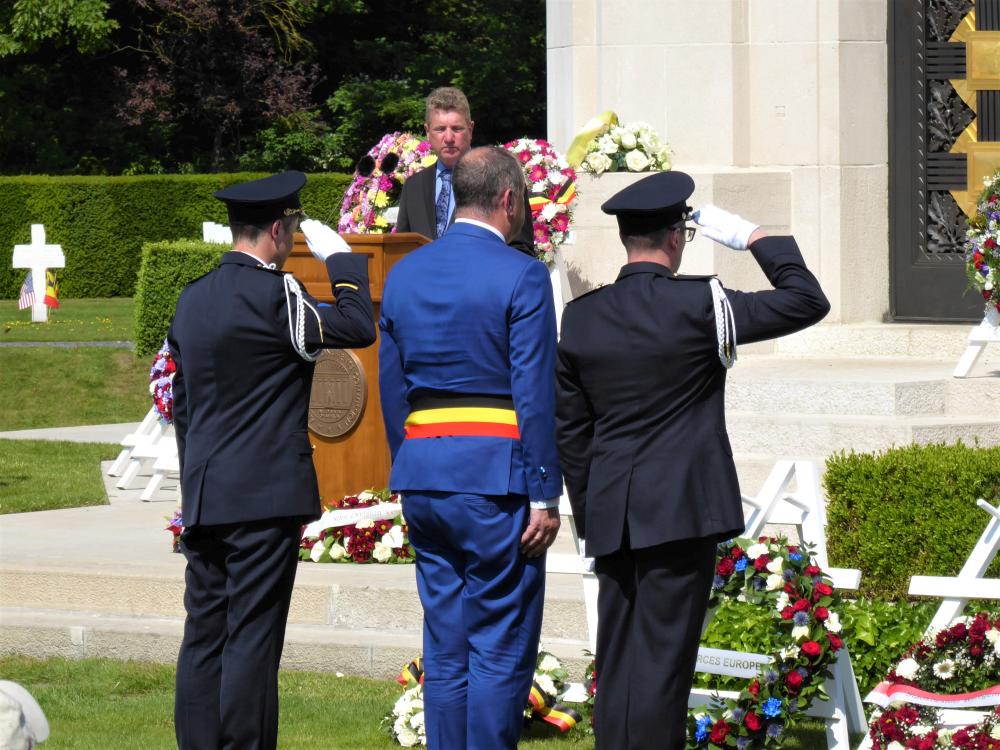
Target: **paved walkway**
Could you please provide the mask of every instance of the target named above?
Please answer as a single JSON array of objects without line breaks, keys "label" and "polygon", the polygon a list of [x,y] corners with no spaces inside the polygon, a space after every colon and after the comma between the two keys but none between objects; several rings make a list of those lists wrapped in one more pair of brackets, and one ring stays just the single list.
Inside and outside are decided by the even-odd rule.
[{"label": "paved walkway", "polygon": [[0,432],[0,439],[27,440],[46,440],[88,443],[118,443],[128,434],[135,431],[140,423],[111,424],[70,427],[46,428]]},{"label": "paved walkway", "polygon": [[10,341],[8,342],[0,342],[0,347],[45,347],[68,348],[98,347],[105,348],[126,348],[134,351],[135,347],[134,342],[130,341],[41,341],[33,342]]}]

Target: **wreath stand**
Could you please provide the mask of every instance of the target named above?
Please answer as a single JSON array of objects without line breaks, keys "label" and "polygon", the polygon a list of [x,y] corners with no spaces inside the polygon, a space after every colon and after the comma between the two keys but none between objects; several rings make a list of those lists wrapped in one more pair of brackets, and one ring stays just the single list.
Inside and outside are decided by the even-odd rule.
[{"label": "wreath stand", "polygon": [[[825,534],[825,502],[816,465],[808,461],[781,460],[776,463],[757,496],[753,499],[743,495],[743,503],[750,508],[743,536],[756,540],[767,523],[795,526],[802,541],[810,543],[817,563],[831,579],[834,587],[841,590],[856,590],[860,582],[860,570],[829,568]],[[867,725],[859,691],[846,644],[839,652],[832,668],[832,676],[824,683],[824,691],[829,697],[829,701],[815,701],[804,711],[807,716],[825,719],[828,748],[832,750],[848,750],[850,746],[849,732],[866,732]],[[750,679],[758,675],[762,667],[771,662],[770,656],[701,647],[699,651],[696,672],[738,677]],[[711,703],[715,697],[736,697],[738,693],[694,688],[689,698],[689,708]],[[795,492],[787,491],[794,478],[797,488]]]},{"label": "wreath stand", "polygon": [[[123,448],[107,472],[108,476],[119,478],[116,484],[116,489],[128,489],[145,465],[152,461],[152,474],[140,496],[141,500],[147,502],[152,500],[153,495],[167,474],[180,472],[176,442],[171,435],[167,435],[167,427],[160,420],[156,408],[152,407],[135,432],[127,434],[121,441]],[[178,495],[181,490],[178,483]]]},{"label": "wreath stand", "polygon": [[[949,626],[953,620],[961,615],[970,599],[1000,600],[1000,579],[989,579],[982,577],[1000,549],[1000,506],[994,507],[980,497],[976,504],[991,516],[990,520],[957,576],[912,576],[908,590],[910,595],[942,598],[942,602],[924,633],[925,637],[932,632]],[[985,715],[984,711],[964,709],[942,709],[940,727],[948,728],[965,726],[980,721]],[[859,750],[866,750],[873,744],[867,732]],[[923,704],[921,700],[913,698],[906,701],[915,704]],[[872,702],[873,693],[865,698],[866,702]]]},{"label": "wreath stand", "polygon": [[970,331],[968,338],[968,344],[953,372],[953,378],[965,378],[969,373],[988,344],[993,343],[1000,343],[1000,324],[990,323],[988,313],[979,324]]}]

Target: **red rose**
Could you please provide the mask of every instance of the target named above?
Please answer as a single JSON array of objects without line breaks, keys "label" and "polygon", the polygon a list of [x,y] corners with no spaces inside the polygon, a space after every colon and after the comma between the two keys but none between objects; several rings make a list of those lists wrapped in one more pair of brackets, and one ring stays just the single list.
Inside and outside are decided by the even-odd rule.
[{"label": "red rose", "polygon": [[734,562],[729,557],[724,557],[718,562],[716,569],[720,576],[728,576],[734,571]]},{"label": "red rose", "polygon": [[980,266],[984,261],[984,257],[979,251],[975,251],[973,257],[973,262],[976,267]]},{"label": "red rose", "polygon": [[750,694],[756,698],[759,694],[760,690],[760,686],[759,681],[755,679],[749,684],[747,689]]},{"label": "red rose", "polygon": [[918,721],[919,717],[918,713],[912,706],[904,705],[897,710],[896,715],[899,720],[908,725],[914,724]]},{"label": "red rose", "polygon": [[829,612],[827,608],[821,606],[814,609],[813,615],[816,619],[821,622],[827,620],[829,616]]},{"label": "red rose", "polygon": [[960,729],[953,734],[952,739],[952,744],[957,747],[962,748],[975,746],[967,730],[965,729]]},{"label": "red rose", "polygon": [[959,639],[965,638],[967,634],[967,629],[965,623],[957,623],[950,628],[950,633],[954,638]]},{"label": "red rose", "polygon": [[795,587],[790,583],[786,583],[783,587],[783,591],[788,594],[792,595],[796,593]]},{"label": "red rose", "polygon": [[713,726],[711,731],[710,738],[711,742],[717,745],[724,745],[726,737],[731,730],[727,722],[720,718]]},{"label": "red rose", "polygon": [[795,612],[799,612],[808,610],[810,606],[809,600],[805,599],[799,599],[792,605]]},{"label": "red rose", "polygon": [[935,638],[935,644],[939,649],[947,645],[951,642],[951,638],[949,632],[945,630],[938,632]]},{"label": "red rose", "polygon": [[832,633],[827,634],[832,650],[836,651],[843,647],[843,640],[838,636]]},{"label": "red rose", "polygon": [[795,611],[789,606],[787,606],[780,612],[782,619],[789,620],[794,616]]},{"label": "red rose", "polygon": [[936,742],[936,733],[931,733],[934,734],[933,738],[928,735],[923,737],[919,742],[917,746],[918,750],[934,750]]},{"label": "red rose", "polygon": [[827,584],[823,583],[817,583],[813,589],[822,596],[827,596],[832,595],[833,591],[832,587]]},{"label": "red rose", "polygon": [[822,652],[822,647],[818,642],[810,640],[802,644],[801,650],[805,655],[811,659],[817,658]]},{"label": "red rose", "polygon": [[744,551],[739,545],[735,545],[731,550],[731,555],[734,560],[738,560],[740,558],[744,555]]},{"label": "red rose", "polygon": [[984,241],[984,247],[992,249],[992,248],[996,247],[996,242],[991,236]]},{"label": "red rose", "polygon": [[970,647],[969,652],[972,657],[977,659],[982,656],[983,650],[979,645],[974,645]]},{"label": "red rose", "polygon": [[762,727],[762,721],[760,716],[751,711],[746,714],[744,721],[745,726],[750,730],[755,732],[760,730]]},{"label": "red rose", "polygon": [[790,695],[797,695],[801,688],[803,683],[803,677],[797,670],[793,670],[786,675],[785,680],[788,691]]},{"label": "red rose", "polygon": [[754,567],[759,573],[765,570],[771,559],[766,555],[762,555],[754,561]]},{"label": "red rose", "polygon": [[817,566],[809,564],[804,570],[805,574],[810,577],[820,575],[821,571]]}]

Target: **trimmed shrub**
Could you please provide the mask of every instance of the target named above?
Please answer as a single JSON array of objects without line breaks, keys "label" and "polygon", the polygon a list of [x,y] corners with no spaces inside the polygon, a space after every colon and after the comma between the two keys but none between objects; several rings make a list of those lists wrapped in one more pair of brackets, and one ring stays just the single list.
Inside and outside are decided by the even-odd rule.
[{"label": "trimmed shrub", "polygon": [[142,260],[135,294],[135,346],[138,355],[151,355],[160,348],[167,333],[181,292],[187,284],[214,269],[222,255],[230,249],[230,245],[187,240],[182,241],[147,243],[142,250]]},{"label": "trimmed shrub", "polygon": [[[862,569],[861,594],[874,598],[904,602],[911,575],[957,575],[986,525],[988,517],[975,504],[980,496],[995,505],[1000,497],[1000,448],[970,448],[959,443],[955,445],[916,445],[890,449],[881,454],[838,454],[827,460],[824,482],[827,496],[828,552],[831,565]],[[1000,560],[989,569],[994,576],[1000,568]]]},{"label": "trimmed shrub", "polygon": [[[150,175],[126,177],[56,177],[34,176],[0,177],[0,236],[5,239],[0,251],[0,298],[15,298],[26,272],[11,267],[13,245],[30,243],[30,224],[39,222],[45,226],[47,242],[61,245],[66,258],[66,267],[58,271],[61,295],[66,298],[128,296],[134,294],[142,247],[147,242],[201,238],[203,221],[226,223],[225,206],[211,194],[225,186],[262,176],[254,173],[186,175]],[[311,174],[302,193],[302,204],[309,214],[334,226],[339,215],[339,205],[352,175],[338,174]]]}]

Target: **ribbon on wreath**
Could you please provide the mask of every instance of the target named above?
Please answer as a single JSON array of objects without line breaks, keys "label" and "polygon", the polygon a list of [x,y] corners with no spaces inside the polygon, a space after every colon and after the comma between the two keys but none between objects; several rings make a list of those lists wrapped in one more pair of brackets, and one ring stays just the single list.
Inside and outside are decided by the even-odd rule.
[{"label": "ribbon on wreath", "polygon": [[571,729],[582,720],[582,716],[572,709],[558,703],[540,688],[537,682],[533,681],[528,701],[534,717],[557,727],[564,733]]},{"label": "ribbon on wreath", "polygon": [[539,214],[546,204],[553,203],[563,205],[568,205],[575,197],[576,192],[575,181],[567,181],[559,190],[554,199],[543,196],[533,196],[529,198],[529,203],[533,216]]},{"label": "ribbon on wreath", "polygon": [[568,163],[575,168],[581,164],[586,156],[588,143],[612,126],[617,125],[619,121],[617,115],[612,111],[606,111],[588,121],[574,137],[567,152],[566,158]]},{"label": "ribbon on wreath", "polygon": [[399,684],[407,688],[411,688],[423,683],[424,679],[424,672],[422,666],[422,658],[418,657],[405,666],[396,680]]},{"label": "ribbon on wreath", "polygon": [[876,704],[884,708],[895,702],[902,701],[912,704],[943,708],[971,708],[1000,705],[1000,684],[981,690],[956,694],[940,694],[927,691],[915,686],[880,682],[864,700]]}]

